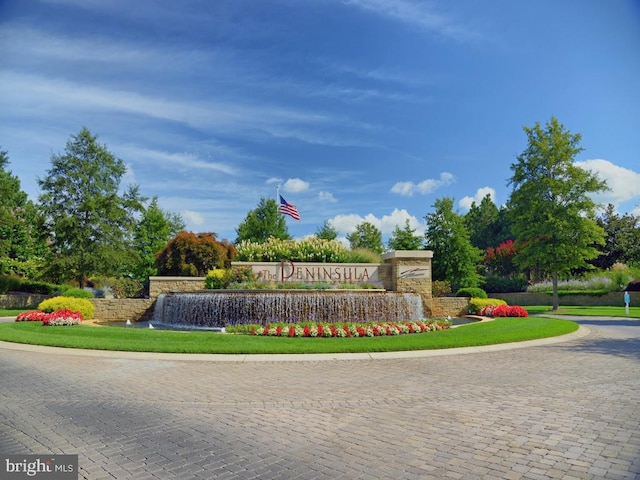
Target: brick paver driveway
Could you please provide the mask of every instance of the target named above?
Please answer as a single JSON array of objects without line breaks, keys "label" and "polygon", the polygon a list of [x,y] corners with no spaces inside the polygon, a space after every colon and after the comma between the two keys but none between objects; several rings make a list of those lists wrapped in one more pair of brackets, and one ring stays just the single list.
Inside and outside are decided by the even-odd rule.
[{"label": "brick paver driveway", "polygon": [[363,360],[243,362],[184,361],[180,356],[142,359],[81,356],[25,351],[0,346],[0,453],[79,453],[80,477],[92,480],[111,479],[427,479],[458,478],[469,479],[640,478],[640,320],[612,319],[581,319],[591,333],[581,338],[554,344],[448,356]]}]

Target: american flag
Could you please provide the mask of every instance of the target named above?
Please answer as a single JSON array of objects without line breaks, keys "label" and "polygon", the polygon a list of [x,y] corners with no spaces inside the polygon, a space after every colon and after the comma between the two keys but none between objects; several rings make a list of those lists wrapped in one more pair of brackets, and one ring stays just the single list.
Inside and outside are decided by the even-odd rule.
[{"label": "american flag", "polygon": [[280,194],[280,213],[290,216],[296,220],[300,221],[300,216],[298,211],[295,205],[289,204]]}]

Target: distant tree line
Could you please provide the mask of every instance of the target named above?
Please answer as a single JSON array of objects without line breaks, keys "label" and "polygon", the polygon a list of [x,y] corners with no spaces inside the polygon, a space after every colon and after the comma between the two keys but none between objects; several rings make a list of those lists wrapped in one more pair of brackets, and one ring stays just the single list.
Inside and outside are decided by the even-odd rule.
[{"label": "distant tree line", "polygon": [[[495,285],[500,290],[521,288],[528,281],[551,278],[554,285],[554,306],[557,301],[557,278],[595,268],[607,269],[618,263],[640,266],[640,218],[630,214],[620,215],[609,204],[599,213],[591,195],[607,189],[606,183],[592,173],[575,166],[575,156],[581,151],[579,134],[571,134],[553,116],[549,122],[524,128],[527,138],[527,147],[511,166],[511,196],[505,205],[497,207],[488,194],[464,215],[454,211],[454,198],[438,198],[425,218],[426,232],[418,235],[408,220],[394,229],[384,246],[380,230],[370,222],[362,222],[345,238],[352,249],[365,249],[378,254],[386,250],[430,250],[434,252],[432,279],[449,283],[453,288]],[[9,152],[0,151],[0,274],[64,283],[74,282],[82,288],[95,277],[122,278],[144,284],[151,275],[205,275],[209,269],[228,267],[236,252],[234,244],[217,238],[217,234],[184,232],[185,224],[180,215],[161,210],[157,197],[143,198],[137,185],[120,186],[127,168],[84,126],[79,133],[71,136],[63,153],[51,155],[51,167],[38,182],[42,192],[35,203],[21,189],[19,180],[9,169]],[[237,227],[235,243],[243,241],[266,242],[269,238],[292,239],[275,200],[262,198],[259,203]],[[319,239],[336,240],[338,233],[328,220],[314,233]]]}]

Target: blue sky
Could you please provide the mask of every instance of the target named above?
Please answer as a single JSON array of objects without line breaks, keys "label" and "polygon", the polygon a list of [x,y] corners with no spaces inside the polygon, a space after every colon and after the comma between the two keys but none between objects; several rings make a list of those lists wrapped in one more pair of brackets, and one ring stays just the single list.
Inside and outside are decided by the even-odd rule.
[{"label": "blue sky", "polygon": [[618,212],[640,214],[640,4],[637,0],[435,1],[401,0],[158,0],[5,0],[0,3],[0,148],[9,152],[11,170],[34,201],[39,193],[37,179],[46,176],[52,154],[63,153],[67,140],[85,125],[129,168],[124,182],[139,184],[142,196],[158,196],[162,209],[181,214],[192,232],[217,232],[220,238],[235,239],[237,227],[264,196],[275,198],[277,184],[285,199],[299,208],[301,222],[286,217],[290,233],[297,239],[313,233],[327,220],[344,236],[363,220],[374,223],[386,236],[406,219],[420,232],[436,198],[453,197],[459,214],[489,192],[498,206],[509,199],[510,166],[527,145],[523,127],[555,117],[572,133],[581,133],[583,151],[575,160],[607,180],[612,190],[596,200],[615,204]]}]

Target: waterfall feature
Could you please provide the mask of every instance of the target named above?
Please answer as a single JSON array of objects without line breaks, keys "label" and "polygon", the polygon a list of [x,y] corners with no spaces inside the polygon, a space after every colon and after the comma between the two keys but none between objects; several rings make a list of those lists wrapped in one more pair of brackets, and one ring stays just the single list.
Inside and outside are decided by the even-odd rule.
[{"label": "waterfall feature", "polygon": [[278,322],[294,323],[308,321],[343,322],[394,322],[424,319],[422,300],[418,294],[377,291],[360,291],[354,290],[334,291],[235,291],[213,291],[190,293],[173,293],[160,295],[156,303],[153,321],[166,324],[185,325],[200,327],[223,327],[228,325],[252,323],[263,324]]}]

